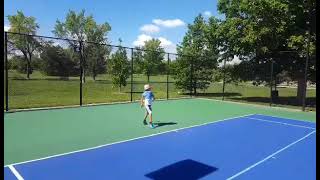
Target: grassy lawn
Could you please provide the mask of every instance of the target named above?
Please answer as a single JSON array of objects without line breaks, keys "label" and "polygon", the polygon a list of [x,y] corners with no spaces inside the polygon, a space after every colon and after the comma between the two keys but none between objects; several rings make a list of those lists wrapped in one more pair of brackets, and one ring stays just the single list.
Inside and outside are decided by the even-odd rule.
[{"label": "grassy lawn", "polygon": [[[51,76],[46,76],[37,71],[32,74],[30,80],[25,79],[26,75],[9,70],[9,109],[15,109],[37,107],[62,106],[67,105],[79,105],[80,101],[80,86],[79,77],[70,77],[66,80],[59,79],[59,77]],[[119,91],[119,87],[112,87],[110,75],[105,74],[97,76],[95,82],[92,77],[86,77],[86,83],[83,84],[83,104],[116,102],[127,101],[131,101],[131,93],[130,95],[131,85],[130,83],[131,77],[127,80],[128,84]],[[254,86],[250,83],[242,83],[238,85],[230,84],[226,84],[224,97],[226,100],[268,105],[270,101],[270,87]],[[297,92],[297,88],[278,88],[279,94],[279,101],[275,103],[278,106],[283,106],[293,108],[301,108],[301,105],[297,102],[295,97]],[[153,91],[157,99],[167,99],[167,75],[150,76],[150,84],[154,87]],[[202,97],[218,99],[222,99],[222,83],[212,83],[206,91],[199,91],[198,97]],[[143,84],[147,83],[147,76],[135,74],[133,78],[133,100],[138,100],[143,90]],[[316,89],[307,89],[307,104],[309,109],[316,110]],[[173,83],[169,83],[169,98],[184,97],[189,95],[180,93]],[[174,81],[172,77],[168,77],[170,82]]]},{"label": "grassy lawn", "polygon": [[[37,107],[59,106],[68,105],[79,105],[80,101],[80,86],[79,77],[70,77],[66,80],[59,79],[59,77],[45,76],[39,72],[34,72],[31,76],[30,80],[25,79],[26,75],[18,73],[14,71],[9,71],[9,78],[8,86],[9,92],[9,109],[15,109]],[[131,90],[130,78],[127,80],[128,82],[127,86],[121,88],[121,93],[118,87],[112,87],[111,81],[109,75],[99,75],[94,82],[93,77],[86,77],[86,81],[83,85],[83,104],[112,102],[131,101],[130,89]],[[166,76],[151,76],[150,81],[156,83],[150,83],[154,88],[153,90],[157,99],[167,98],[167,91]],[[139,100],[143,91],[143,86],[146,82],[147,78],[142,75],[134,75],[133,80],[133,100]],[[187,95],[178,94],[178,92],[173,83],[169,83],[169,97],[182,97]]]},{"label": "grassy lawn", "polygon": [[[270,88],[262,86],[255,86],[250,83],[240,83],[239,85],[231,84],[226,84],[225,87],[224,99],[232,101],[237,101],[258,104],[269,105],[270,101]],[[296,98],[297,92],[297,88],[277,88],[279,96],[278,101],[273,101],[273,106],[296,108],[301,109],[301,103],[298,102]],[[200,92],[198,96],[217,99],[222,99],[223,95],[222,94],[222,83],[214,83],[204,92]],[[306,104],[308,110],[316,110],[316,89],[307,89],[307,93]]]}]

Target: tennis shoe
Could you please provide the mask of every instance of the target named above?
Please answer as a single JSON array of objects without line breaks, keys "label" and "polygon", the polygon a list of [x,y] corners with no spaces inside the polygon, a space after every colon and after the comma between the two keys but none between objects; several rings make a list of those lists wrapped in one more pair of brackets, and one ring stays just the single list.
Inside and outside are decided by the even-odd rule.
[{"label": "tennis shoe", "polygon": [[151,127],[152,129],[156,127],[151,123],[150,125],[150,129]]}]

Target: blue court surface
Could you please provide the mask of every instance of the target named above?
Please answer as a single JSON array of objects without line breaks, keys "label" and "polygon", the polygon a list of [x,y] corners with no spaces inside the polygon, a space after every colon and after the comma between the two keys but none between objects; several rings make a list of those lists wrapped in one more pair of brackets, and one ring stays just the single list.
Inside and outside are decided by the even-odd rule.
[{"label": "blue court surface", "polygon": [[36,180],[61,179],[139,179],[167,180],[172,179],[186,180],[205,179],[215,179],[274,180],[280,179],[301,180],[312,180],[316,178],[316,136],[315,123],[255,114],[227,119],[210,123],[171,131],[153,135],[78,151],[10,165],[4,167],[5,180],[16,179]]}]

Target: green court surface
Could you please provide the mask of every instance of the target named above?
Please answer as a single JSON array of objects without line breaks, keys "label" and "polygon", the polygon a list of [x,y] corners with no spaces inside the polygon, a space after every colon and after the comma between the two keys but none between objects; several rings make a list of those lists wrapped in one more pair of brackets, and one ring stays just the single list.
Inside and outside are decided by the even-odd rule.
[{"label": "green court surface", "polygon": [[50,156],[93,147],[105,144],[131,139],[180,128],[192,126],[229,118],[251,114],[261,114],[316,122],[316,112],[304,112],[281,108],[271,108],[267,106],[262,106],[203,99],[180,99],[178,100],[156,101],[153,106],[154,123],[159,125],[156,129],[151,129],[143,125],[144,109],[141,109],[138,103],[118,104],[95,106],[46,110],[28,111],[9,113],[5,113],[4,118],[4,164],[6,165]]}]

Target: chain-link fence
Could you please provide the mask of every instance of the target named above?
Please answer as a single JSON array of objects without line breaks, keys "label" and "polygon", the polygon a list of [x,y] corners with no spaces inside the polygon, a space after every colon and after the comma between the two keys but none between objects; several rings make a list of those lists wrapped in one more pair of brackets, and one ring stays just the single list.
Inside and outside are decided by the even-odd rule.
[{"label": "chain-link fence", "polygon": [[307,73],[308,71],[307,78],[307,83],[306,100],[306,108],[310,110],[312,110],[316,109],[316,57],[314,56],[310,56],[310,60],[308,63],[307,68],[308,66]]},{"label": "chain-link fence", "polygon": [[83,66],[84,68],[82,84],[83,88],[83,103],[86,104],[104,103],[109,102],[130,101],[130,95],[131,97],[130,88],[130,80],[131,58],[131,53],[130,49],[120,47],[90,43],[84,43],[84,51],[83,49],[84,57],[84,62]]},{"label": "chain-link fence", "polygon": [[[140,100],[144,84],[150,84],[157,99],[183,98],[192,96],[262,104],[268,104],[272,106],[286,106],[311,109],[316,109],[316,91],[315,86],[316,78],[315,57],[310,57],[306,65],[306,58],[295,52],[279,52],[268,57],[264,56],[249,58],[237,64],[224,60],[218,64],[210,64],[211,70],[206,62],[202,57],[153,51],[142,49],[110,45],[99,43],[15,33],[5,32],[4,52],[4,104],[6,110],[28,108],[94,104],[116,102],[127,102]],[[307,78],[307,84],[306,93],[304,88],[305,78]],[[212,62],[217,62],[214,58]]]},{"label": "chain-link fence", "polygon": [[272,91],[271,98],[271,104],[278,106],[288,106],[297,108],[302,107],[303,110],[314,110],[316,107],[315,99],[316,97],[316,89],[309,86],[315,82],[315,74],[314,63],[315,58],[311,59],[300,53],[293,51],[281,51],[277,53],[273,62],[273,69],[272,73],[274,90]]},{"label": "chain-link fence", "polygon": [[6,98],[8,101],[7,108],[26,108],[37,107],[60,106],[79,104],[79,79],[80,71],[79,66],[80,60],[77,52],[68,48],[74,42],[59,39],[47,38],[36,36],[29,36],[18,34],[6,33],[7,45],[7,51],[6,55],[7,69],[8,76],[6,80],[8,83],[8,94]]},{"label": "chain-link fence", "polygon": [[[310,57],[307,65],[306,62],[306,56],[293,51],[280,51],[273,54],[269,54],[268,56],[256,56],[245,59],[237,63],[224,60],[213,70],[213,79],[209,87],[203,91],[199,91],[198,96],[221,100],[237,101],[242,102],[274,106],[296,108],[301,108],[304,110],[316,110],[316,82],[315,75],[316,71],[315,66],[315,57]],[[306,94],[304,94],[304,89],[306,86]],[[307,82],[305,76],[306,74]],[[305,82],[307,83],[305,87]]]},{"label": "chain-link fence", "polygon": [[221,69],[222,90],[222,98],[227,100],[236,101],[246,102],[258,104],[269,104],[271,100],[270,98],[270,94],[272,90],[270,88],[270,80],[271,63],[267,59],[255,57],[247,61],[245,60],[238,64],[232,64],[234,63],[224,61],[224,65]]},{"label": "chain-link fence", "polygon": [[189,96],[186,92],[179,90],[175,85],[173,65],[179,55],[163,52],[149,51],[141,49],[110,45],[107,44],[66,39],[24,34],[5,32],[4,81],[4,95],[5,99],[4,104],[6,110],[27,108],[83,105],[116,102],[124,102],[140,100],[144,84],[150,84],[157,99],[165,99]]}]

